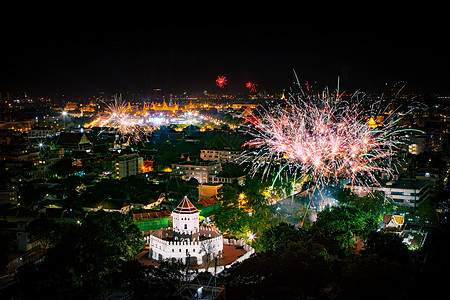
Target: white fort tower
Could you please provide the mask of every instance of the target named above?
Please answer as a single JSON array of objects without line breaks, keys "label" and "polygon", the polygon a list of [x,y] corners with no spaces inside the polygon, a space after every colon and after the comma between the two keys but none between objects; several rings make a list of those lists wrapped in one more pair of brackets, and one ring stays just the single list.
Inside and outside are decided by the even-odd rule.
[{"label": "white fort tower", "polygon": [[202,264],[204,259],[211,259],[215,256],[221,256],[223,249],[223,237],[221,232],[217,229],[213,227],[207,227],[199,226],[199,211],[193,205],[186,196],[172,212],[173,224],[173,228],[161,228],[152,233],[150,237],[150,241],[149,258],[156,260],[163,260],[174,259],[183,261],[185,263],[189,262],[192,266]]}]

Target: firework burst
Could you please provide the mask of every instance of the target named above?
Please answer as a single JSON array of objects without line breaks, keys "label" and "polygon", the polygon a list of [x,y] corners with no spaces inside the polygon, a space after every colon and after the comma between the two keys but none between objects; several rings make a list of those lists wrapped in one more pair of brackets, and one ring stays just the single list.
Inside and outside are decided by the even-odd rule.
[{"label": "firework burst", "polygon": [[227,85],[227,80],[226,76],[218,76],[216,80],[216,85],[220,88],[224,88],[225,85]]},{"label": "firework burst", "polygon": [[116,130],[120,136],[122,140],[126,140],[130,142],[136,143],[142,140],[142,137],[147,136],[152,130],[153,132],[153,127],[146,124],[146,122],[142,119],[136,118],[131,115],[127,112],[127,105],[126,101],[122,101],[121,97],[116,95],[114,98],[114,102],[110,104],[106,104],[106,119],[101,119],[99,118],[93,126],[106,127],[110,129]]},{"label": "firework burst", "polygon": [[250,82],[247,82],[245,86],[250,90],[250,93],[256,93],[257,89],[257,87],[258,85],[249,81]]},{"label": "firework burst", "polygon": [[243,145],[249,148],[243,155],[253,158],[253,173],[261,169],[266,175],[274,171],[277,175],[275,179],[283,172],[307,174],[315,183],[316,187],[322,187],[332,181],[345,178],[350,180],[351,184],[378,184],[377,175],[382,174],[393,175],[394,169],[393,159],[397,152],[402,141],[397,134],[403,130],[398,129],[396,125],[399,119],[394,112],[384,119],[383,126],[378,127],[370,126],[367,121],[369,116],[381,113],[374,109],[374,105],[368,109],[364,110],[357,95],[352,98],[350,103],[331,96],[325,91],[321,95],[315,96],[296,97],[292,96],[283,103],[271,108],[261,108],[257,113],[247,120],[250,124],[247,131],[254,138]]}]

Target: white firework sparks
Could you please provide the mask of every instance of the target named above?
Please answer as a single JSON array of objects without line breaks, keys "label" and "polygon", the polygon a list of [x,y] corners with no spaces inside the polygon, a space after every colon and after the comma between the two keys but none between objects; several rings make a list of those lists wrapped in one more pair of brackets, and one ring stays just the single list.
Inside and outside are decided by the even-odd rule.
[{"label": "white firework sparks", "polygon": [[360,106],[360,101],[351,104],[341,100],[337,97],[331,97],[325,92],[315,97],[309,96],[302,98],[291,97],[283,103],[271,108],[260,109],[253,117],[247,119],[252,125],[248,127],[248,133],[254,137],[244,145],[250,148],[244,155],[252,156],[253,162],[253,171],[263,170],[265,174],[275,169],[280,175],[281,171],[299,172],[309,175],[319,188],[331,181],[335,181],[341,178],[351,178],[351,183],[378,184],[377,175],[383,173],[392,175],[394,170],[392,160],[397,153],[401,142],[397,135],[403,129],[397,129],[396,123],[400,120],[395,113],[388,116],[380,127],[373,128],[367,124],[367,116],[376,115],[380,112],[370,111],[364,111]]}]

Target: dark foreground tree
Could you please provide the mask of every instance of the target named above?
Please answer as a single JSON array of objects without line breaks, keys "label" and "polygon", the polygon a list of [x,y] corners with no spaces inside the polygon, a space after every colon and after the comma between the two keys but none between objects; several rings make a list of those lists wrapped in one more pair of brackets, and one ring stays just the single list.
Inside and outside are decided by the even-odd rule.
[{"label": "dark foreground tree", "polygon": [[30,233],[32,239],[38,241],[41,247],[46,254],[48,248],[53,245],[59,240],[61,233],[61,226],[52,219],[43,218],[39,218],[32,221],[27,225],[27,229]]},{"label": "dark foreground tree", "polygon": [[318,217],[312,228],[313,231],[323,233],[330,235],[344,248],[348,248],[354,245],[354,241],[356,236],[366,239],[370,232],[376,230],[377,224],[374,217],[352,206],[340,206],[327,209],[319,213]]},{"label": "dark foreground tree", "polygon": [[285,222],[282,222],[277,225],[267,228],[256,241],[256,251],[263,252],[274,251],[283,244],[289,244],[287,243],[298,241],[300,236],[300,231],[293,226]]},{"label": "dark foreground tree", "polygon": [[227,290],[227,296],[234,299],[306,299],[309,297],[320,295],[327,285],[333,273],[332,266],[332,262],[324,246],[311,241],[300,241],[281,245],[275,252],[260,253],[253,257],[225,271],[224,276],[224,280]]},{"label": "dark foreground tree", "polygon": [[[21,273],[21,280],[25,293],[31,293],[27,296],[39,296],[46,299],[57,298],[85,297],[89,295],[97,295],[105,287],[110,286],[115,275],[120,269],[123,262],[129,260],[140,251],[143,245],[139,229],[128,216],[118,213],[108,213],[100,211],[89,215],[79,224],[75,224],[68,228],[57,245],[49,250],[44,262],[40,265],[30,266]],[[33,285],[34,289],[26,288]],[[31,278],[28,274],[34,274]]]},{"label": "dark foreground tree", "polygon": [[184,265],[177,262],[171,262],[163,261],[159,267],[151,266],[146,266],[135,260],[131,261],[125,262],[116,278],[116,283],[122,288],[130,292],[130,296],[134,299],[165,299],[177,291],[184,278]]}]

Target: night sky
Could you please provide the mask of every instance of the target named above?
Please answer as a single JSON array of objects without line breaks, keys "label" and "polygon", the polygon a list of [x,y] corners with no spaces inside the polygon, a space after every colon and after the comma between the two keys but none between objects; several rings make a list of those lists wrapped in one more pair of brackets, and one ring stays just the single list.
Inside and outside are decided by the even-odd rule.
[{"label": "night sky", "polygon": [[[211,93],[246,93],[245,82],[250,81],[257,83],[259,90],[265,89],[272,92],[291,88],[295,79],[292,69],[296,70],[300,80],[322,89],[326,86],[335,90],[338,74],[341,79],[341,88],[348,90],[379,91],[386,83],[392,87],[397,81],[404,81],[408,91],[449,93],[450,89],[448,42],[445,44],[446,28],[437,23],[417,21],[411,22],[399,22],[382,26],[365,25],[361,20],[344,24],[340,22],[282,22],[277,18],[255,21],[245,21],[221,19],[216,22],[189,21],[189,18],[177,20],[128,22],[124,25],[113,22],[81,22],[69,19],[64,21],[29,22],[26,27],[2,27],[2,54],[0,62],[0,92],[26,90],[33,95],[48,96],[59,93],[90,95],[103,91],[149,91],[156,87],[174,93],[199,93],[205,90]],[[228,77],[228,85],[222,90],[215,86],[215,80],[220,74]]]}]

